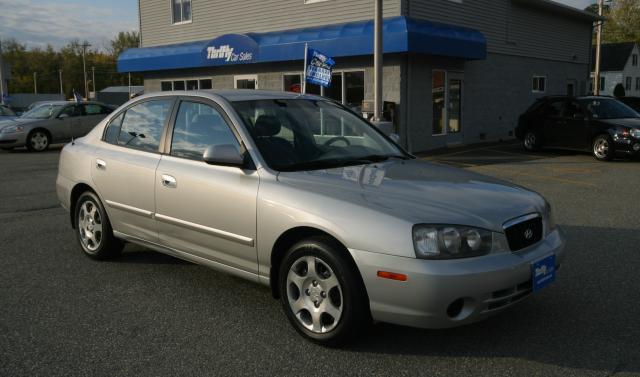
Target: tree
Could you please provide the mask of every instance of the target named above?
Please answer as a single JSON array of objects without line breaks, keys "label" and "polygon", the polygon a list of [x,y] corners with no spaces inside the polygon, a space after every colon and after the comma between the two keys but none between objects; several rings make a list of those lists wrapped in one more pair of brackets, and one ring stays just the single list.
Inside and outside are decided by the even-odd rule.
[{"label": "tree", "polygon": [[135,31],[120,31],[113,40],[110,41],[110,45],[108,49],[109,54],[117,58],[121,52],[128,48],[134,48],[139,47],[139,33]]},{"label": "tree", "polygon": [[[603,43],[632,42],[636,42],[640,43],[640,1],[636,0],[611,0],[603,9],[603,15],[605,19],[603,26]],[[598,7],[596,3],[586,8],[585,10],[597,14],[598,12]]]}]

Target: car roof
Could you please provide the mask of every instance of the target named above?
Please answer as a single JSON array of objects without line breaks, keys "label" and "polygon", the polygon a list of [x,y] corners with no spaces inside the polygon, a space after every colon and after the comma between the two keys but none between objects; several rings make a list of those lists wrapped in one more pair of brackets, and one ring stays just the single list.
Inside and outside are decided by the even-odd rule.
[{"label": "car roof", "polygon": [[298,93],[270,90],[238,89],[213,89],[211,90],[185,91],[166,91],[146,94],[136,98],[142,98],[157,97],[160,93],[161,95],[204,96],[217,95],[225,99],[230,102],[267,99],[327,99],[316,95],[307,94],[303,95]]},{"label": "car roof", "polygon": [[597,96],[593,95],[583,96],[577,96],[557,95],[549,95],[551,96],[546,96],[538,98],[537,100],[540,101],[544,101],[560,99],[584,99],[588,100],[605,99],[615,99],[614,97],[608,96]]},{"label": "car roof", "polygon": [[105,105],[105,104],[100,102],[94,101],[79,101],[81,102],[73,101],[63,101],[60,100],[56,101],[39,101],[35,103],[39,106],[42,105],[59,105],[74,104],[78,103],[79,104],[92,104]]}]

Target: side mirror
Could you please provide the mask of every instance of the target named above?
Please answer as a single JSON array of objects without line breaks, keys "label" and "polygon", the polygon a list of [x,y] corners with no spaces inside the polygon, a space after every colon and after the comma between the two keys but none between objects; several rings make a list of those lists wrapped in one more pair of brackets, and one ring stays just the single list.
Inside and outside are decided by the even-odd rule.
[{"label": "side mirror", "polygon": [[65,119],[69,117],[69,115],[65,113],[61,114],[58,117],[58,119],[62,119],[61,120]]},{"label": "side mirror", "polygon": [[220,145],[214,145],[207,148],[203,154],[203,161],[208,164],[217,165],[236,167],[242,168],[244,165],[244,158],[235,145],[227,144],[222,144]]},{"label": "side mirror", "polygon": [[389,135],[390,139],[394,141],[396,143],[400,143],[400,136],[397,134],[393,133]]}]

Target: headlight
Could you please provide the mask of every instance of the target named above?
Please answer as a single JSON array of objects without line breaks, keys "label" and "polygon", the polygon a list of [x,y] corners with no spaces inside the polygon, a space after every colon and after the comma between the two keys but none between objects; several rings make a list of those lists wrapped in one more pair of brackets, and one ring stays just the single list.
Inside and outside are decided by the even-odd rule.
[{"label": "headlight", "polygon": [[639,139],[640,139],[640,129],[632,129],[630,133],[632,137]]},{"label": "headlight", "polygon": [[23,126],[13,125],[15,126],[11,126],[3,128],[0,132],[5,133],[13,133],[25,131]]},{"label": "headlight", "polygon": [[[423,259],[450,259],[471,257],[485,255],[496,249],[494,246],[494,234],[490,231],[484,229],[453,225],[437,225],[422,224],[413,226],[413,241],[416,257]],[[498,242],[499,249],[504,246],[502,242]]]}]

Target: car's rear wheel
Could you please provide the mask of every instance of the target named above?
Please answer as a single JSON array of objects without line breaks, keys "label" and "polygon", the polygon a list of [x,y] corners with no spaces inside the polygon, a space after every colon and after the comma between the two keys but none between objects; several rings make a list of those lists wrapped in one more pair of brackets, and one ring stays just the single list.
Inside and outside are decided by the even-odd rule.
[{"label": "car's rear wheel", "polygon": [[279,292],[285,313],[293,326],[304,337],[322,345],[335,346],[341,344],[350,339],[365,325],[369,323],[368,299],[362,281],[351,260],[343,254],[345,249],[329,237],[313,237],[296,244],[289,250],[280,267],[279,274]]},{"label": "car's rear wheel", "polygon": [[528,151],[539,151],[542,145],[541,142],[541,138],[538,132],[531,130],[527,130],[524,135],[523,142],[523,147]]},{"label": "car's rear wheel", "polygon": [[599,135],[594,139],[592,147],[592,151],[593,155],[597,160],[602,161],[610,161],[613,157],[615,152],[612,138],[608,135]]},{"label": "car's rear wheel", "polygon": [[92,258],[101,260],[115,258],[120,254],[124,246],[124,242],[114,237],[109,219],[103,206],[100,200],[93,192],[88,191],[79,196],[75,209],[75,226],[77,239],[84,254]]},{"label": "car's rear wheel", "polygon": [[39,152],[44,151],[49,148],[50,142],[50,138],[47,132],[40,130],[34,130],[27,136],[26,146],[29,151]]}]

